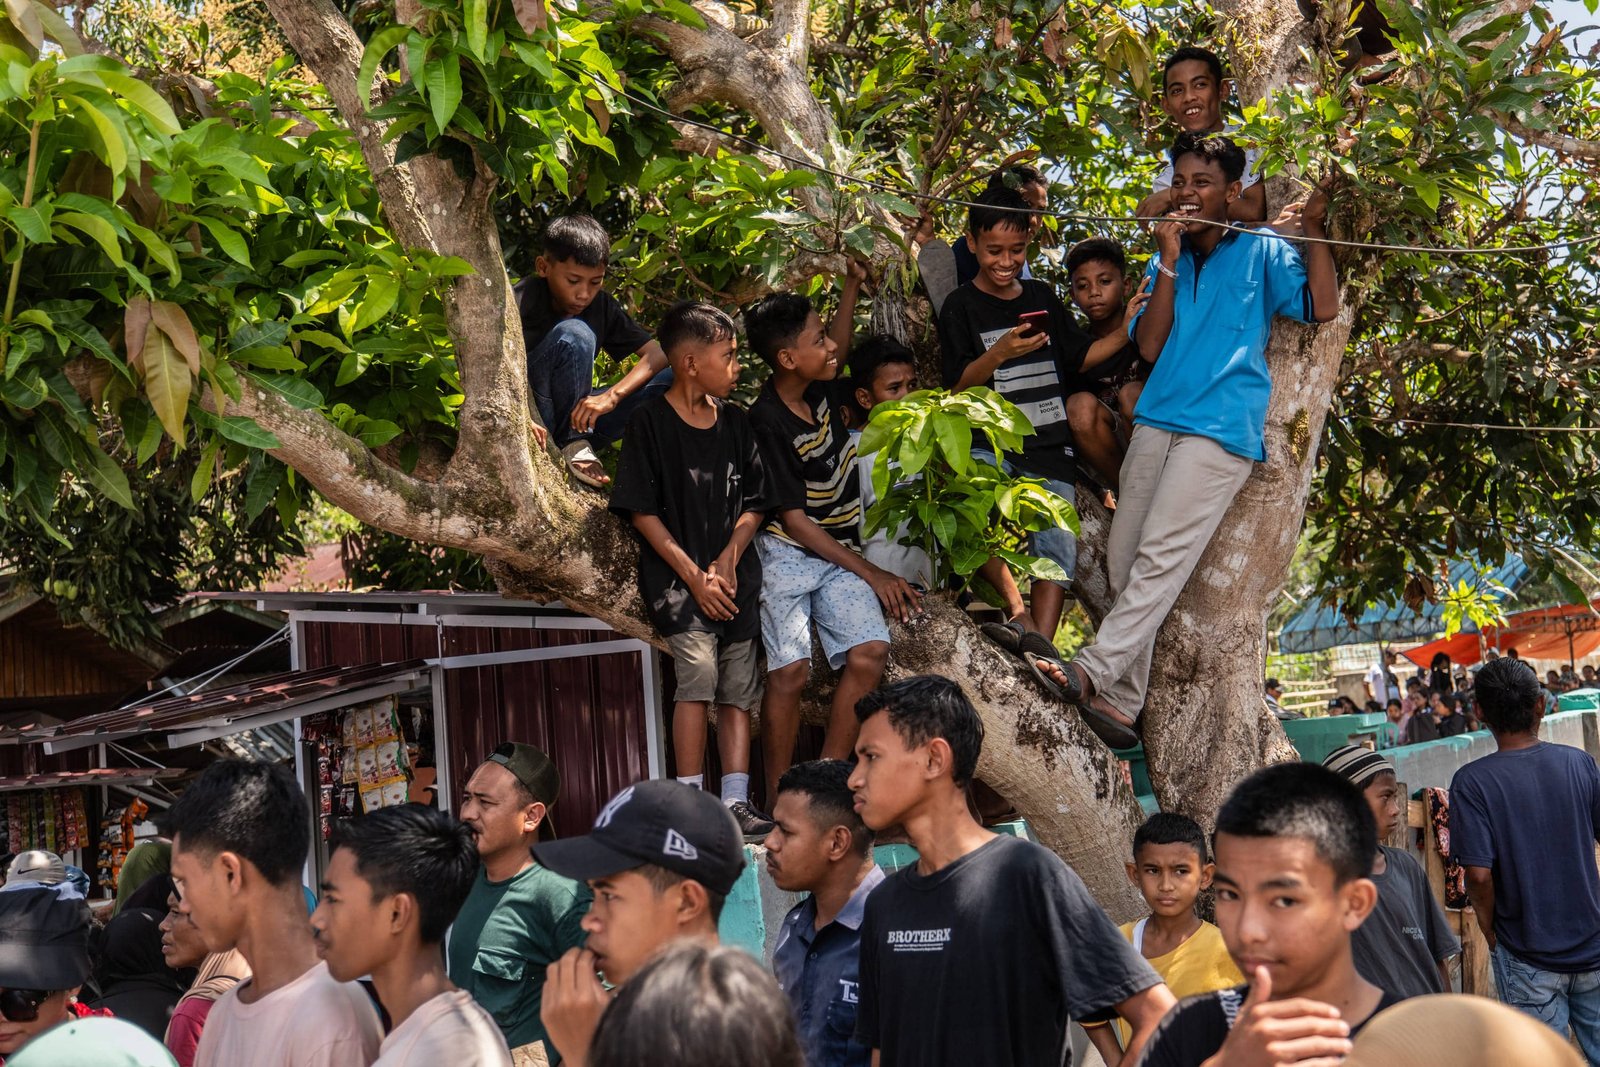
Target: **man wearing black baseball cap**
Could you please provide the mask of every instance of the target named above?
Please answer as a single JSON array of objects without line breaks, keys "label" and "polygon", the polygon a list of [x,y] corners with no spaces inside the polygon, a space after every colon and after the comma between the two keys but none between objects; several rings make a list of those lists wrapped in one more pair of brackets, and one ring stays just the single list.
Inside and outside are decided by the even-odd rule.
[{"label": "man wearing black baseball cap", "polygon": [[495,1020],[512,1051],[514,1067],[542,1067],[548,1060],[540,1011],[547,966],[585,940],[580,923],[591,902],[587,887],[534,861],[529,849],[549,827],[549,814],[560,791],[560,775],[548,755],[530,745],[506,741],[495,748],[467,782],[460,810],[461,821],[472,831],[481,864],[469,894],[451,929],[446,962],[451,982],[468,992]]},{"label": "man wearing black baseball cap", "polygon": [[713,795],[672,780],[651,780],[630,785],[607,802],[588,836],[534,845],[537,862],[564,875],[588,883],[595,893],[594,904],[582,923],[589,936],[587,948],[570,951],[548,969],[542,1015],[547,1031],[566,1064],[582,1067],[597,1023],[609,997],[596,972],[603,972],[610,986],[621,986],[665,946],[684,937],[715,942],[722,906],[747,865],[742,833],[733,815]]}]

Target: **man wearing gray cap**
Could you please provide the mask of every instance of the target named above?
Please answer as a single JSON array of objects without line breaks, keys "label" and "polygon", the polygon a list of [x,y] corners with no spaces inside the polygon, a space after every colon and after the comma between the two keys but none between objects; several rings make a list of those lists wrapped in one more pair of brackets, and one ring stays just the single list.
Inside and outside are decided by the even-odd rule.
[{"label": "man wearing gray cap", "polygon": [[593,898],[587,887],[537,864],[529,851],[547,824],[560,787],[559,774],[548,756],[533,746],[510,742],[500,744],[474,773],[465,789],[459,816],[473,833],[482,866],[448,936],[447,964],[451,982],[468,992],[495,1019],[512,1051],[514,1067],[541,1067],[548,1062],[540,1011],[547,966],[586,940],[580,924]]}]

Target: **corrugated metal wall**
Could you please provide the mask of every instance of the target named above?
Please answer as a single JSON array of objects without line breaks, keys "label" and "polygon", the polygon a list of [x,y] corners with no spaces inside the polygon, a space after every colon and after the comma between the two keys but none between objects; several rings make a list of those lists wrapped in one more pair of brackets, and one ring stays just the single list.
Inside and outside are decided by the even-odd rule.
[{"label": "corrugated metal wall", "polygon": [[[630,652],[449,670],[445,674],[444,690],[450,745],[450,776],[457,793],[489,750],[507,739],[535,745],[553,756],[562,777],[562,790],[552,820],[562,836],[583,832],[608,799],[623,786],[650,775],[646,718],[649,712],[641,654]],[[616,639],[612,631],[444,626],[442,649],[434,627],[366,622],[302,622],[301,667],[392,661],[415,657],[457,656],[592,643]]]}]

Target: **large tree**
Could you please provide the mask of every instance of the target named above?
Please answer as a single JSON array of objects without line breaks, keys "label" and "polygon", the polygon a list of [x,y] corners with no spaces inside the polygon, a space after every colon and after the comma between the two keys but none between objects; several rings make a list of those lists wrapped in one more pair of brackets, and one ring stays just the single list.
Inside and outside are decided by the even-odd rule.
[{"label": "large tree", "polygon": [[[623,237],[615,277],[645,315],[672,297],[697,294],[728,305],[779,284],[817,287],[852,254],[873,264],[872,323],[926,344],[928,323],[899,230],[924,211],[958,225],[923,196],[965,197],[1004,159],[1040,155],[1057,177],[1059,205],[1081,214],[1128,215],[1154,168],[1153,58],[1191,38],[1222,42],[1238,78],[1247,137],[1282,171],[1268,185],[1275,207],[1320,180],[1334,189],[1337,237],[1402,245],[1535,245],[1582,237],[1583,204],[1595,194],[1594,74],[1540,9],[1525,2],[1379,6],[1390,20],[1387,58],[1360,65],[1346,41],[1348,5],[1229,0],[1208,11],[1184,5],[772,1],[752,11],[711,0],[631,0],[548,10],[540,0],[354,4],[358,26],[331,0],[268,0],[283,33],[320,88],[287,79],[144,70],[137,82],[116,59],[84,54],[39,0],[8,0],[0,101],[13,121],[0,182],[10,287],[0,328],[0,487],[15,540],[55,545],[47,573],[95,574],[76,547],[84,510],[140,507],[156,470],[183,470],[196,501],[226,493],[233,528],[292,520],[314,490],[376,530],[481,556],[509,594],[556,596],[627,633],[651,639],[633,580],[636,546],[597,494],[573,486],[533,439],[522,340],[505,264],[525,265],[529,227],[575,200],[589,205]],[[1578,424],[1593,414],[1594,301],[1585,248],[1473,259],[1340,248],[1347,306],[1335,323],[1275,331],[1267,450],[1159,636],[1144,734],[1159,800],[1207,821],[1238,774],[1292,753],[1259,699],[1264,620],[1280,589],[1319,471],[1318,528],[1366,592],[1408,575],[1422,585],[1441,555],[1470,548],[1488,556],[1525,537],[1569,542],[1590,537],[1600,490],[1588,436],[1495,432],[1481,439],[1427,423]],[[964,682],[989,727],[979,775],[1010,799],[1114,912],[1133,905],[1119,861],[1139,812],[1115,762],[1069,709],[1051,701],[946,599],[931,599],[922,619],[895,629],[892,673],[946,672]],[[1086,504],[1079,596],[1094,617],[1108,606],[1099,552],[1108,516]],[[1395,529],[1372,529],[1368,501],[1385,497],[1427,512]],[[1560,484],[1560,507],[1526,507],[1539,488]],[[1070,217],[1058,224],[1058,243],[1097,227]],[[1340,411],[1320,468],[1318,443],[1336,397]],[[1536,477],[1503,478],[1504,463],[1534,464]],[[1460,493],[1441,508],[1428,495],[1442,484]],[[1396,441],[1391,418],[1418,424]]]}]

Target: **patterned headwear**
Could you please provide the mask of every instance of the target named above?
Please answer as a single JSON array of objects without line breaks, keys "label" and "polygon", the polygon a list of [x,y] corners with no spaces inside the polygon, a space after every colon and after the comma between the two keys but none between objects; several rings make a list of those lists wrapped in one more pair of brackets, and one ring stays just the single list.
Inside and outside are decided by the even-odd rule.
[{"label": "patterned headwear", "polygon": [[1395,767],[1387,758],[1370,749],[1354,746],[1342,746],[1329,753],[1322,762],[1322,766],[1344,777],[1359,789],[1363,789],[1376,777],[1384,772],[1395,773]]}]

